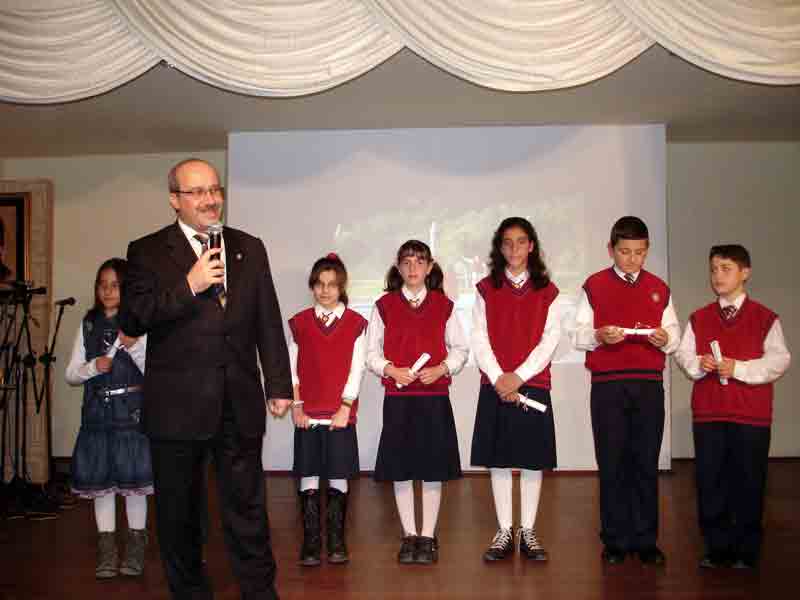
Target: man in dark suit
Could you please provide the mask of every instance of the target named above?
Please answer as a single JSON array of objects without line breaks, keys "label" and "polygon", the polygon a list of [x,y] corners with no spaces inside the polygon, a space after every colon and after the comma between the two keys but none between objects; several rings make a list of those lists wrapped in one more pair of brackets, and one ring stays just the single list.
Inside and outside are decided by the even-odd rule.
[{"label": "man in dark suit", "polygon": [[[159,545],[169,585],[174,598],[213,598],[213,593],[202,558],[206,458],[209,453],[215,466],[225,543],[244,599],[275,599],[275,562],[271,551],[261,456],[267,409],[279,416],[287,411],[292,393],[290,369],[281,316],[263,241],[236,229],[224,227],[222,248],[207,250],[207,228],[221,219],[224,192],[215,169],[204,161],[190,159],[177,164],[168,175],[170,203],[177,213],[177,222],[128,245],[129,274],[124,286],[120,318],[122,330],[135,337],[148,333],[143,418],[144,427],[151,440]],[[262,386],[257,357],[263,370],[267,396]]]}]

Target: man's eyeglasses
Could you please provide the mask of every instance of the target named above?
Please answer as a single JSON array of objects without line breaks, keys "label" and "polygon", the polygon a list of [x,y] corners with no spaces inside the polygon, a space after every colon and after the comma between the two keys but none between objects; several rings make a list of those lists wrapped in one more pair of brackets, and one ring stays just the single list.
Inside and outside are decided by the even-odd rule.
[{"label": "man's eyeglasses", "polygon": [[196,199],[201,199],[206,196],[217,199],[223,197],[224,195],[225,188],[221,186],[214,186],[207,188],[198,187],[187,190],[176,190],[171,193],[182,194],[191,196]]}]

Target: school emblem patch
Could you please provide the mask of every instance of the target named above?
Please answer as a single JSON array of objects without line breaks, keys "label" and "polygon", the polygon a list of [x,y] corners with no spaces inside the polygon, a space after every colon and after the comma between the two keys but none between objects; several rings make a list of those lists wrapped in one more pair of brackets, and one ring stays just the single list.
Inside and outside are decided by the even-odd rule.
[{"label": "school emblem patch", "polygon": [[654,292],[651,294],[651,298],[654,303],[659,303],[661,299],[661,297],[659,293],[658,292]]}]

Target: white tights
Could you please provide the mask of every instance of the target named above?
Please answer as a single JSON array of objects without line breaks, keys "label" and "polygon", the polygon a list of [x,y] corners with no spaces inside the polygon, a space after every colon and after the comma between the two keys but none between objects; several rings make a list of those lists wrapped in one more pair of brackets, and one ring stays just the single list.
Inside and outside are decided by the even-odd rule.
[{"label": "white tights", "polygon": [[[434,537],[441,502],[442,482],[422,482],[422,497],[423,523],[421,535],[425,537]],[[417,535],[417,530],[415,518],[413,480],[394,482],[395,497],[399,515],[405,535]]]},{"label": "white tights", "polygon": [[[114,532],[116,529],[116,494],[110,493],[102,496],[94,498],[94,509],[97,526],[99,532]],[[140,530],[146,528],[147,504],[147,495],[124,495],[129,529],[135,529]]]},{"label": "white tights", "polygon": [[[491,482],[498,523],[500,528],[507,529],[511,528],[513,523],[512,500],[512,470],[508,468],[490,468]],[[522,469],[520,479],[520,490],[521,524],[522,528],[530,528],[534,526],[540,497],[542,481],[542,471]]]}]

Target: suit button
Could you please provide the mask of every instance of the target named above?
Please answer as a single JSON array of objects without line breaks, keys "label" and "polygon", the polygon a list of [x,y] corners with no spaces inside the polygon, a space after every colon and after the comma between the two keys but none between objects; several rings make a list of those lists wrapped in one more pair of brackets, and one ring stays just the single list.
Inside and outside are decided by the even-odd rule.
[{"label": "suit button", "polygon": [[229,335],[225,335],[224,337],[225,341],[230,342],[231,340],[231,336]]}]

